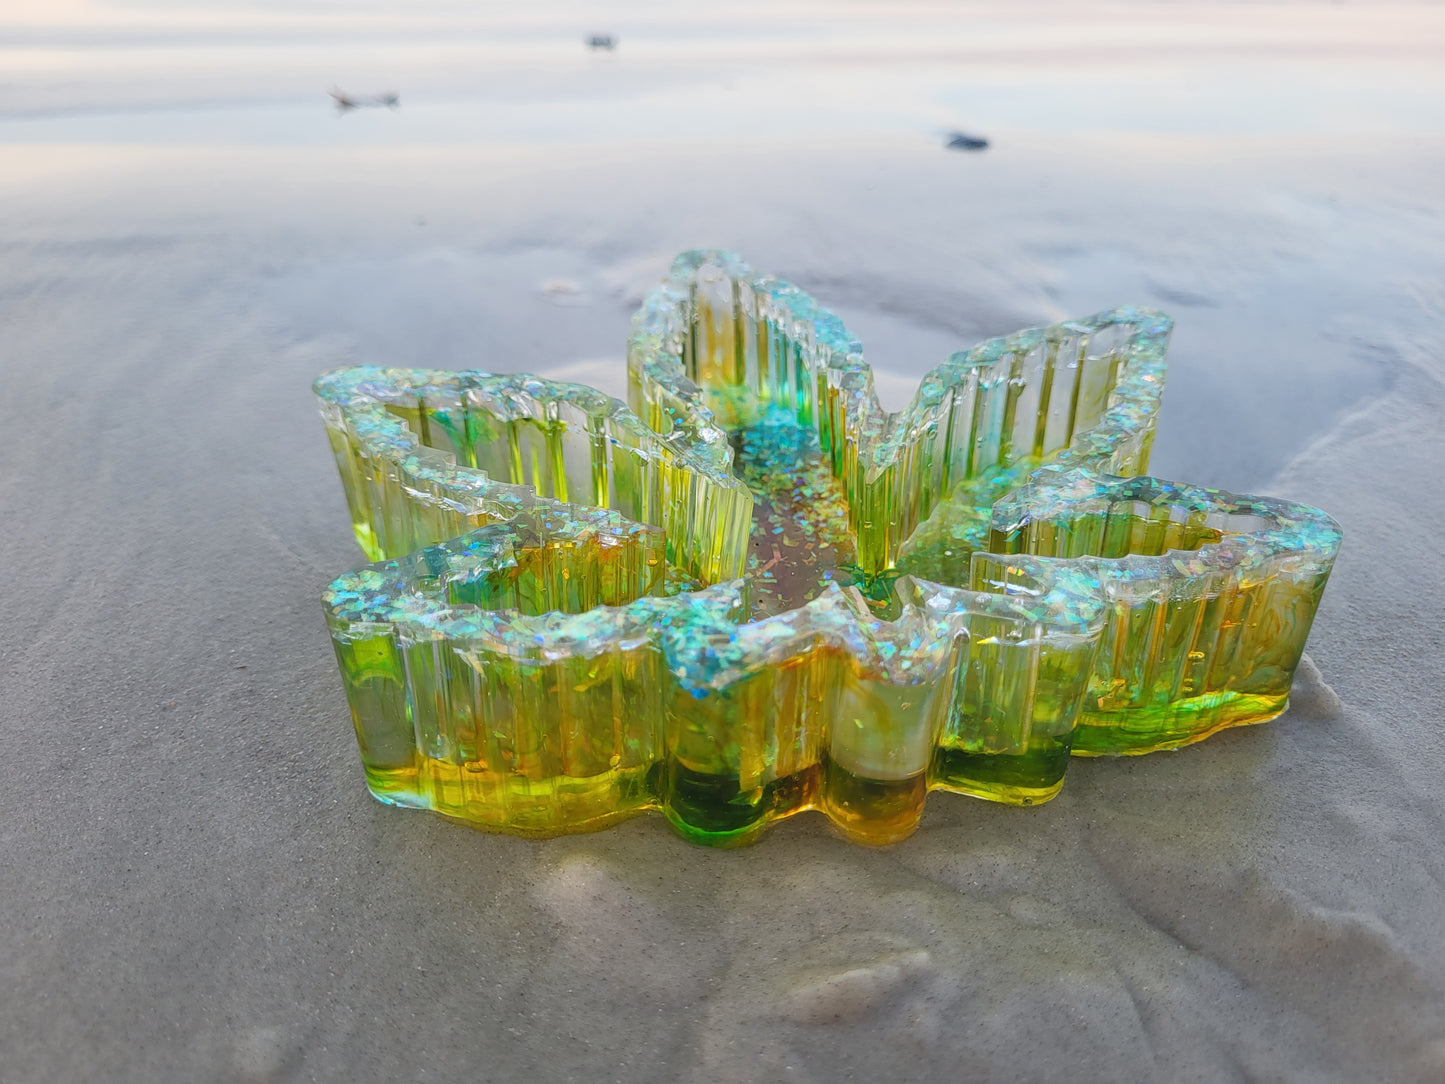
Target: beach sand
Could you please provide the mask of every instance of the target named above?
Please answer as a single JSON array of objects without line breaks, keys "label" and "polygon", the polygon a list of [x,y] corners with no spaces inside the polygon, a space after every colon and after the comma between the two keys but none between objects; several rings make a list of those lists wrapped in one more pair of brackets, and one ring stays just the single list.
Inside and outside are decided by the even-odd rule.
[{"label": "beach sand", "polygon": [[[0,524],[8,600],[0,641],[0,1005],[0,1080],[371,1080],[825,1082],[844,1080],[1445,1080],[1445,495],[1445,9],[1347,5],[751,6],[709,16],[636,3],[481,17],[461,7],[410,19],[364,5],[276,9],[21,5],[0,17]],[[1287,715],[1174,754],[1074,761],[1058,799],[1028,810],[935,793],[916,836],[882,850],[845,844],[812,814],[775,825],[754,848],[722,853],[685,844],[656,816],[552,842],[496,837],[368,797],[318,598],[327,581],[360,562],[308,382],[323,369],[354,362],[531,371],[621,391],[628,316],[678,250],[715,244],[809,290],[859,332],[892,406],[949,352],[995,334],[1126,303],[1160,306],[1177,320],[1153,473],[1318,504],[1344,524],[1345,539]],[[359,94],[400,91],[400,108],[333,113],[331,84]],[[991,139],[982,153],[943,149],[954,127]],[[612,53],[582,46],[591,31],[618,35]]]}]

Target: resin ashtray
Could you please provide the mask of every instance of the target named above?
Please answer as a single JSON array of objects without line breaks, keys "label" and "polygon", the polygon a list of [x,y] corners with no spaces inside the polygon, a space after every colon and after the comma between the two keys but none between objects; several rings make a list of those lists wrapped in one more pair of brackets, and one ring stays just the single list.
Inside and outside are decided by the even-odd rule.
[{"label": "resin ashtray", "polygon": [[881,410],[861,348],[838,319],[793,286],[756,274],[727,252],[686,252],[635,317],[628,352],[630,407],[587,387],[490,372],[352,368],[327,373],[314,384],[360,545],[375,563],[336,579],[323,598],[370,789],[382,802],[431,810],[480,827],[536,836],[589,830],[656,808],[689,840],[719,845],[747,842],[772,821],[809,808],[823,811],[848,838],[884,844],[910,833],[932,788],[1025,805],[1058,792],[1071,754],[1130,754],[1177,747],[1281,712],[1341,537],[1338,524],[1314,508],[1144,478],[1164,376],[1170,319],[1152,310],[1123,309],[989,341],[947,359],[899,414]]}]

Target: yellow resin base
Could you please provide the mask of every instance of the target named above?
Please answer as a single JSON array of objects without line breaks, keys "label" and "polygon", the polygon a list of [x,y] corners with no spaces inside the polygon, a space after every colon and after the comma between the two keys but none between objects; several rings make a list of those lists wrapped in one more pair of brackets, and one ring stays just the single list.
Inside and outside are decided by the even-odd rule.
[{"label": "yellow resin base", "polygon": [[[1225,693],[1210,695],[1170,705],[1160,713],[1149,713],[1134,709],[1115,712],[1082,713],[1076,731],[1075,756],[1130,756],[1182,748],[1199,742],[1225,729],[1253,725],[1274,719],[1289,709],[1288,695],[1258,696]],[[1199,701],[1209,702],[1191,712],[1190,705]]]}]

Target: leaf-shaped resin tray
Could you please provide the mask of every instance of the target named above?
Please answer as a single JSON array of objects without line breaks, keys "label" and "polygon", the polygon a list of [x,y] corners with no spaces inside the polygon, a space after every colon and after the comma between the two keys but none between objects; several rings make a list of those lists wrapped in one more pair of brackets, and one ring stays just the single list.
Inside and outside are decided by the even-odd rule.
[{"label": "leaf-shaped resin tray", "polygon": [[[1043,463],[1104,486],[1090,471],[1134,474],[1145,466],[1162,384],[1169,320],[1148,310],[1121,310],[983,343],[928,374],[908,410],[892,416],[879,407],[860,348],[836,318],[791,286],[755,275],[728,253],[685,253],[636,316],[628,351],[631,409],[590,389],[523,376],[375,369],[337,370],[315,384],[361,546],[380,563],[340,578],[326,591],[326,608],[371,789],[378,798],[507,831],[546,835],[591,828],[656,807],[687,837],[716,845],[747,841],[774,818],[820,808],[852,839],[886,843],[913,830],[930,787],[1023,804],[1049,799],[1061,786],[1084,696],[1097,693],[1100,634],[1119,625],[1118,547],[1065,553],[1008,541],[993,504]],[[1333,551],[1328,550],[1309,604],[1296,603],[1290,644],[1275,652],[1268,694],[1233,716],[1186,683],[1135,690],[1101,729],[1172,719],[1163,746],[1280,711]],[[1168,541],[1220,575],[1189,581],[1205,593],[1243,563],[1215,530]],[[1090,751],[1143,751],[1139,738]],[[1137,642],[1158,652],[1178,648],[1177,638]],[[1189,702],[1172,714],[1154,702]],[[1113,676],[1120,652],[1104,652]]]}]

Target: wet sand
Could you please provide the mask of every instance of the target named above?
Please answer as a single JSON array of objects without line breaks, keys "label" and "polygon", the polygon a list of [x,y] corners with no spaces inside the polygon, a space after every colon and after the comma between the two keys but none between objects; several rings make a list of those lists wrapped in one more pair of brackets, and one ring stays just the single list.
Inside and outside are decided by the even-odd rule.
[{"label": "wet sand", "polygon": [[[1444,686],[1445,532],[1445,12],[1376,6],[1143,5],[1031,10],[959,6],[731,8],[725,21],[634,3],[603,24],[581,7],[486,18],[458,10],[402,23],[368,8],[259,14],[220,8],[21,8],[2,17],[0,117],[0,511],[10,605],[0,629],[0,757],[12,779],[0,798],[0,1046],[4,1080],[252,1080],[827,1081],[853,1079],[1438,1080],[1445,1076]],[[717,853],[682,843],[658,817],[545,843],[495,836],[375,804],[366,793],[318,599],[324,584],[360,562],[308,383],[322,369],[357,362],[540,372],[621,392],[627,319],[677,250],[720,244],[812,292],[857,330],[894,406],[942,356],[986,336],[1122,304],[1157,305],[1178,321],[1152,469],[1160,476],[1302,500],[1329,510],[1347,531],[1289,714],[1171,755],[1074,761],[1060,797],[1032,811],[935,794],[915,837],[883,850],[847,845],[811,814],[777,825],[752,849]],[[398,89],[401,107],[334,114],[324,93],[334,82],[360,95]],[[953,128],[990,138],[982,153],[943,149]],[[619,36],[611,54],[583,48],[594,30]]]}]

